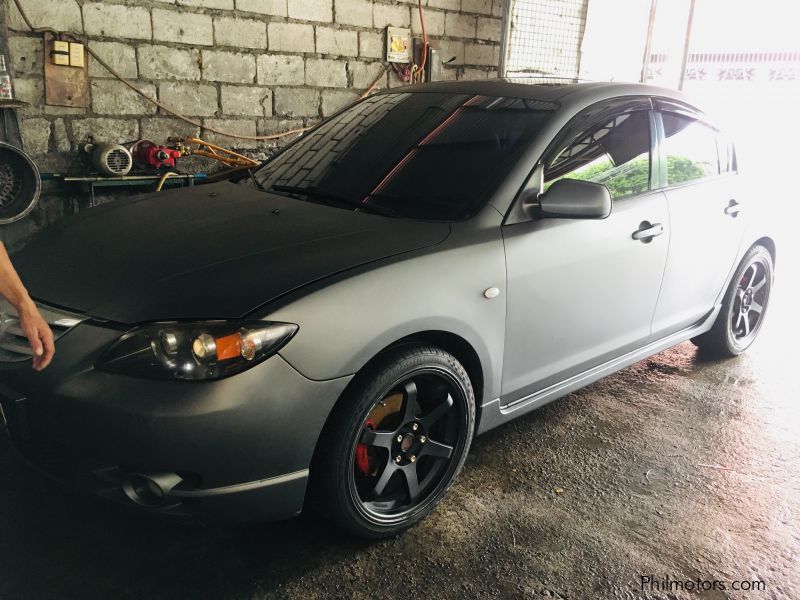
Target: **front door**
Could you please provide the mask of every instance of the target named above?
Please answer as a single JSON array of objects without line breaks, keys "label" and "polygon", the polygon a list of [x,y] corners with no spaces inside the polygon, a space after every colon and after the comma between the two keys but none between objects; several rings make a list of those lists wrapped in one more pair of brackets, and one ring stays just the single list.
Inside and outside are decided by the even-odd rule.
[{"label": "front door", "polygon": [[[664,193],[651,190],[651,113],[645,110],[608,116],[587,129],[554,156],[545,158],[545,186],[562,176],[602,183],[608,187],[614,203],[610,217],[600,220],[540,218],[503,227],[507,265],[507,323],[502,386],[503,404],[507,405],[648,341],[669,245],[669,217]],[[646,238],[634,233],[646,230],[657,231],[660,224],[663,233]]]}]

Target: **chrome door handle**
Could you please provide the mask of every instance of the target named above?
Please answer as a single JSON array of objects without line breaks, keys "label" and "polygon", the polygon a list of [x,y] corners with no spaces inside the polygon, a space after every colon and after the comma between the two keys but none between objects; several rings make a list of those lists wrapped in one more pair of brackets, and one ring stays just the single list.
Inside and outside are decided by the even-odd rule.
[{"label": "chrome door handle", "polygon": [[725,206],[724,213],[727,215],[735,218],[738,214],[742,212],[742,210],[738,202],[732,199],[726,207]]},{"label": "chrome door handle", "polygon": [[663,234],[664,230],[663,225],[660,223],[651,224],[650,222],[646,221],[640,224],[640,229],[632,233],[632,239],[646,243],[650,242],[655,237]]}]

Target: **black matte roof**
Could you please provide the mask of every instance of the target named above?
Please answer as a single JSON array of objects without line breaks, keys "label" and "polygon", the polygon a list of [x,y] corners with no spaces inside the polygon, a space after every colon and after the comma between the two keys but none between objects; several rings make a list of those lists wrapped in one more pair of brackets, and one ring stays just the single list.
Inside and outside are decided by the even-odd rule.
[{"label": "black matte roof", "polygon": [[685,97],[678,91],[638,83],[586,82],[576,83],[570,79],[546,78],[494,78],[496,79],[460,81],[442,81],[392,89],[387,92],[429,92],[464,93],[523,98],[554,102],[560,102],[568,96],[570,101],[581,102],[601,95],[606,97],[625,96],[656,96],[686,101]]}]

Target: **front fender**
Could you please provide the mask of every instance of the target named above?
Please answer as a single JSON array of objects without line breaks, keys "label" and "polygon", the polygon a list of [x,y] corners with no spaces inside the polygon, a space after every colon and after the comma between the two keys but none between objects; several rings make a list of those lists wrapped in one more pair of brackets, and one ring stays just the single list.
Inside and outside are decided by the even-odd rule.
[{"label": "front fender", "polygon": [[[446,242],[434,248],[387,260],[308,292],[265,315],[267,319],[297,323],[300,327],[298,333],[280,353],[299,372],[312,380],[326,380],[358,372],[370,359],[397,340],[425,331],[442,331],[458,335],[469,343],[479,356],[483,368],[485,398],[499,396],[505,331],[505,255],[499,226],[477,231],[455,231]],[[502,293],[496,298],[489,300],[482,294],[489,287],[498,287]]]}]

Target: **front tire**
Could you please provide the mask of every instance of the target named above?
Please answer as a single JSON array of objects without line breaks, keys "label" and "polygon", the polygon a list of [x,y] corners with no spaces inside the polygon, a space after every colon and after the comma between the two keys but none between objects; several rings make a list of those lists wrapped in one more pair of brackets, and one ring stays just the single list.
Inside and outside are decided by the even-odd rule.
[{"label": "front tire", "polygon": [[773,261],[770,253],[764,246],[756,245],[750,249],[742,260],[731,282],[724,298],[721,310],[711,330],[690,340],[702,350],[721,356],[730,357],[737,356],[749,348],[755,340],[762,326],[767,308],[773,281]]},{"label": "front tire", "polygon": [[370,539],[380,539],[396,535],[426,517],[442,499],[462,469],[473,435],[475,423],[475,401],[473,389],[466,371],[456,358],[439,348],[410,344],[390,352],[359,374],[334,410],[320,438],[311,471],[310,498],[315,507],[351,534]]}]

